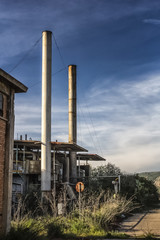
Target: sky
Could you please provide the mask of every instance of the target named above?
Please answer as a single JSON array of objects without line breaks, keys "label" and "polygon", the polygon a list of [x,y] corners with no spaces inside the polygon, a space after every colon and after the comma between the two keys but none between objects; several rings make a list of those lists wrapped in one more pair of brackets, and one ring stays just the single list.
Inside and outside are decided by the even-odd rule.
[{"label": "sky", "polygon": [[[15,99],[15,136],[16,140],[21,135],[28,134],[28,138],[35,140],[41,140],[41,87],[42,43],[41,38],[43,30],[49,30],[53,32],[52,71],[52,141],[56,140],[66,142],[68,141],[68,87],[67,66],[71,64],[77,64],[77,92],[78,144],[87,149],[92,153],[97,153],[107,160],[98,164],[113,163],[124,171],[130,173],[146,171],[160,171],[160,50],[160,7],[159,0],[76,0],[4,0],[0,0],[0,67],[28,87],[28,92],[16,94]],[[92,166],[98,166],[95,162]]]}]

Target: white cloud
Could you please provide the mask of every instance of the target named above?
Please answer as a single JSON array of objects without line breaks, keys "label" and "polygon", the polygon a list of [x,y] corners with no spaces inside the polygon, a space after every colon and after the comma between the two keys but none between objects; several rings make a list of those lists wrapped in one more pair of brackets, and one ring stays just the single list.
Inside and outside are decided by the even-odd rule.
[{"label": "white cloud", "polygon": [[160,25],[160,19],[144,19],[143,21],[144,23],[148,23],[156,25]]},{"label": "white cloud", "polygon": [[[145,170],[149,168],[155,170],[155,165],[159,160],[160,152],[159,148],[160,138],[160,128],[159,124],[160,114],[160,77],[157,75],[142,79],[139,79],[135,82],[120,83],[111,88],[105,81],[101,84],[94,86],[87,95],[89,98],[84,100],[88,103],[88,108],[92,117],[101,147],[107,160],[112,162],[118,165],[127,171],[132,172],[140,170]],[[90,142],[90,138],[86,133],[85,138],[86,142]],[[88,112],[84,103],[83,110],[87,116]],[[92,134],[94,132],[92,128]]]},{"label": "white cloud", "polygon": [[[159,146],[160,140],[160,127],[159,123],[160,115],[160,77],[158,75],[146,77],[129,82],[119,82],[118,84],[111,87],[105,79],[102,84],[93,86],[87,93],[80,105],[78,105],[78,143],[93,153],[97,153],[104,156],[109,161],[114,163],[126,171],[131,172],[148,169],[149,168],[155,170],[156,163],[158,163],[160,154]],[[41,107],[32,98],[29,102],[25,102],[17,103],[16,108],[16,129],[15,133],[22,134],[29,132],[32,138],[40,138],[41,112]],[[52,108],[52,114],[53,118],[52,123],[52,140],[64,141],[68,141],[68,105],[55,104]]]},{"label": "white cloud", "polygon": [[[15,100],[17,100],[15,106],[15,138],[17,138],[17,134],[20,135],[28,134],[29,137],[36,140],[41,138],[41,101],[40,103],[38,96],[29,98],[31,99],[25,98],[23,99],[24,95],[23,95],[19,98]],[[54,105],[53,107],[52,105],[52,139],[53,141],[57,139],[60,141],[67,141],[68,137],[67,136],[67,132],[68,128],[67,121],[68,115],[67,110],[67,106]]]}]

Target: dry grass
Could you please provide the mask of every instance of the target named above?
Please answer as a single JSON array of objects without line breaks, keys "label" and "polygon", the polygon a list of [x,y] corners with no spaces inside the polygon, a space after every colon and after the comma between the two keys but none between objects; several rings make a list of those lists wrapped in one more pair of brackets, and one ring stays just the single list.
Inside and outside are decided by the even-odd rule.
[{"label": "dry grass", "polygon": [[[126,214],[132,211],[139,206],[133,204],[133,198],[127,199],[124,197],[117,196],[115,199],[112,194],[108,192],[107,195],[103,190],[96,198],[95,196],[91,194],[89,198],[84,198],[82,204],[81,217],[84,219],[88,219],[88,221],[92,221],[93,224],[98,224],[99,227],[104,229],[105,230],[109,230],[112,226],[117,218],[123,214]],[[77,208],[78,206],[74,209],[78,212]]]},{"label": "dry grass", "polygon": [[48,195],[45,200],[45,205],[36,195],[37,201],[37,205],[33,213],[24,207],[27,200],[27,196],[24,200],[24,203],[20,198],[19,204],[14,214],[12,225],[14,230],[14,233],[20,231],[20,229],[27,229],[33,234],[38,237],[44,237],[44,239],[48,239],[59,236],[84,237],[91,236],[98,237],[106,237],[108,233],[118,216],[120,216],[123,212],[123,214],[131,212],[135,207],[131,199],[128,200],[124,197],[117,196],[115,199],[110,193],[106,194],[103,190],[97,197],[95,194],[83,195],[81,203],[81,210],[79,213],[79,208],[78,201],[74,203],[73,209],[68,214],[66,208],[62,215],[58,217],[55,217],[55,210],[56,212],[54,201],[53,202],[54,197],[52,194]]}]

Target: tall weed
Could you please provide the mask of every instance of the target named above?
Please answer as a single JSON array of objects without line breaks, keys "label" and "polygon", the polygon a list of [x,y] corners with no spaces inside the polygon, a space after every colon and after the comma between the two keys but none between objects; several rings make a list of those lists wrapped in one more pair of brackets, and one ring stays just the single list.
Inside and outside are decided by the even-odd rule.
[{"label": "tall weed", "polygon": [[[21,202],[12,222],[12,227],[10,232],[7,236],[6,240],[19,239],[25,240],[25,238],[21,236],[25,233],[26,239],[40,240],[38,239],[53,239],[56,237],[62,237],[67,236],[71,238],[76,237],[84,237],[93,236],[105,237],[107,236],[107,232],[111,230],[113,225],[118,217],[122,214],[128,213],[132,211],[135,207],[131,198],[128,200],[124,197],[117,196],[115,199],[110,192],[106,194],[103,190],[99,195],[92,194],[88,195],[83,193],[81,204],[80,206],[75,202],[74,206],[70,212],[62,216],[57,217],[53,214],[55,210],[53,202],[53,195],[47,196],[50,200],[47,199],[48,206],[45,205],[43,210],[43,205],[41,201],[34,210],[38,210],[39,213],[31,215],[27,209],[25,209],[25,203]],[[39,216],[40,208],[42,214],[40,214],[45,216]],[[51,210],[49,215],[48,209],[52,209]],[[11,238],[12,235],[15,238]],[[78,208],[81,206],[81,209]],[[52,204],[51,206],[48,204]]]}]

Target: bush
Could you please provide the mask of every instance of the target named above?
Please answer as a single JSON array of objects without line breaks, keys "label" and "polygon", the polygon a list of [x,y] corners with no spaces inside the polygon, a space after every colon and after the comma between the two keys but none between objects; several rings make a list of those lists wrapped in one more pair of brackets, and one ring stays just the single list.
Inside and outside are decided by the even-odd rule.
[{"label": "bush", "polygon": [[18,226],[17,228],[13,227],[12,227],[10,231],[4,239],[7,240],[23,240],[21,239],[26,240],[30,239],[34,240],[38,240],[43,239],[39,237],[37,232],[32,230],[33,229],[26,228],[23,226]]},{"label": "bush", "polygon": [[59,222],[55,222],[55,219],[54,221],[49,223],[46,227],[47,227],[47,235],[49,239],[53,239],[55,237],[61,237],[63,236],[63,232],[62,228],[63,230],[63,226],[62,222],[61,225]]},{"label": "bush", "polygon": [[121,181],[122,185],[121,186],[122,194],[126,194],[127,192],[127,197],[134,196],[134,200],[143,206],[146,207],[152,206],[153,204],[158,203],[159,199],[158,189],[155,186],[153,182],[143,177],[141,177],[137,175],[132,175],[134,176],[122,176]]},{"label": "bush", "polygon": [[147,178],[136,176],[136,181],[135,196],[137,201],[142,205],[147,206],[151,206],[153,204],[158,203],[159,199],[159,196],[158,191],[156,187],[153,183],[152,181],[145,179]]},{"label": "bush", "polygon": [[[121,175],[121,194],[122,196],[126,196],[128,199],[134,196],[133,200],[145,207],[147,207],[151,206],[156,203],[158,203],[159,199],[158,189],[156,187],[153,182],[143,177],[141,177],[137,175]],[[115,178],[101,177],[99,178],[96,171],[96,177],[92,178],[90,182],[88,190],[91,191],[99,192],[103,190],[106,191],[110,189],[111,192],[114,193],[114,188],[112,182]]]}]

